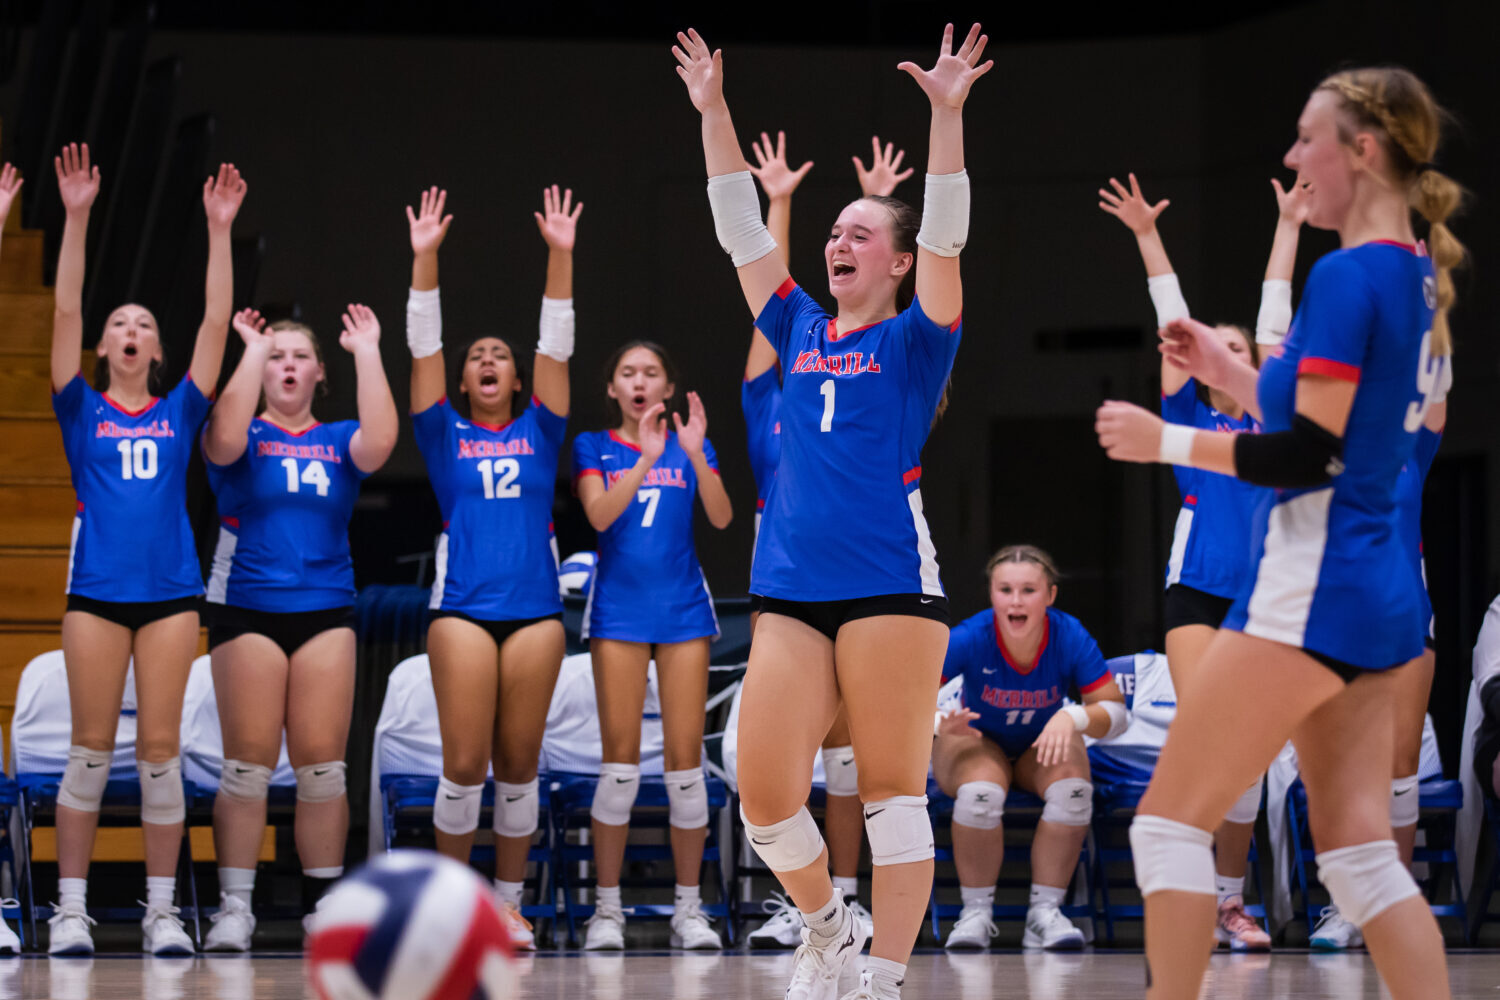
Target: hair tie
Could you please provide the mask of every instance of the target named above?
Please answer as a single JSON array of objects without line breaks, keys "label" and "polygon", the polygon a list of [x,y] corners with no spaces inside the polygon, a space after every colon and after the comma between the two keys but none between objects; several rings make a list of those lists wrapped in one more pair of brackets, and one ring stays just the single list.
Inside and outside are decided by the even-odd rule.
[{"label": "hair tie", "polygon": [[1420,177],[1427,172],[1438,170],[1437,166],[1433,163],[1429,161],[1425,161],[1416,165],[1415,170],[1415,176]]}]

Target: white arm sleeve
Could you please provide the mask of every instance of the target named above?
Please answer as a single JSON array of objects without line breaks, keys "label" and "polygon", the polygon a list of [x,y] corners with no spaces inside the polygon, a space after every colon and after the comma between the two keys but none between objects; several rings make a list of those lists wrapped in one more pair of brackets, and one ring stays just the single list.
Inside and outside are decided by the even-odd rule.
[{"label": "white arm sleeve", "polygon": [[1165,274],[1148,277],[1148,290],[1156,310],[1158,328],[1166,327],[1174,319],[1184,319],[1190,316],[1189,309],[1182,292],[1178,278],[1173,271]]},{"label": "white arm sleeve", "polygon": [[1256,343],[1273,346],[1280,344],[1288,332],[1293,316],[1291,282],[1283,279],[1263,281],[1261,301],[1256,327]]},{"label": "white arm sleeve", "polygon": [[751,173],[746,170],[709,178],[706,186],[719,242],[736,267],[747,265],[775,251],[777,247],[761,216],[759,199]]},{"label": "white arm sleeve", "polygon": [[926,174],[922,221],[916,243],[922,248],[942,257],[958,257],[966,244],[970,211],[970,183],[965,169],[951,174]]},{"label": "white arm sleeve", "polygon": [[413,358],[423,358],[438,353],[442,348],[442,327],[439,288],[423,291],[410,289],[407,306],[407,340]]},{"label": "white arm sleeve", "polygon": [[543,297],[540,311],[538,353],[561,362],[568,362],[574,350],[575,316],[572,298],[558,299]]}]

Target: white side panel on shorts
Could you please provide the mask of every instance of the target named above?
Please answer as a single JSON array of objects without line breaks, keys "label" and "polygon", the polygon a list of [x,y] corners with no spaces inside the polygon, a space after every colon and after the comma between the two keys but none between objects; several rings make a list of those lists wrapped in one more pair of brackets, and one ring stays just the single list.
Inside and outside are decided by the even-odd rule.
[{"label": "white side panel on shorts", "polygon": [[227,585],[231,572],[237,544],[237,534],[221,524],[218,540],[212,562],[210,575],[206,590],[206,601],[222,604],[226,603]]},{"label": "white side panel on shorts", "polygon": [[944,596],[941,585],[935,547],[931,540],[928,526],[923,513],[923,507],[920,489],[914,489],[908,495],[908,504],[911,511],[917,538],[917,547],[920,560],[920,577],[922,584],[922,593],[937,596]]},{"label": "white side panel on shorts", "polygon": [[78,539],[81,531],[81,518],[76,515],[72,522],[67,572],[64,593],[71,592],[71,582]]},{"label": "white side panel on shorts", "polygon": [[1195,513],[1194,509],[1184,504],[1180,509],[1175,524],[1172,544],[1169,556],[1167,587],[1180,582],[1181,574],[1185,559],[1186,549],[1191,532]]},{"label": "white side panel on shorts", "polygon": [[435,549],[435,579],[431,589],[429,604],[429,609],[440,609],[442,602],[445,588],[448,553],[448,537],[446,531],[440,534]]},{"label": "white side panel on shorts", "polygon": [[592,606],[598,582],[597,563],[596,564],[595,573],[587,594],[585,607],[580,626],[580,640],[586,642],[590,636],[590,627]]},{"label": "white side panel on shorts", "polygon": [[1334,488],[1328,487],[1273,506],[1271,512],[1262,556],[1249,603],[1244,633],[1299,647],[1303,645],[1306,627],[1318,581],[1328,534],[1328,515]]},{"label": "white side panel on shorts", "polygon": [[722,634],[711,591],[706,576],[700,568],[704,592],[709,604],[710,611],[714,625],[714,631],[711,641],[717,641],[722,635]]}]

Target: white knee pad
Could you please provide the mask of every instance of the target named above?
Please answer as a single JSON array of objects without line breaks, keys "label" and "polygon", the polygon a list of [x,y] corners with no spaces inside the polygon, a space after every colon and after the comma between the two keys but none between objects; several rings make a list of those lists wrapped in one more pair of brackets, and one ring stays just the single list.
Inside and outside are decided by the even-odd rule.
[{"label": "white knee pad", "polygon": [[1414,774],[1406,777],[1394,779],[1391,783],[1390,815],[1392,827],[1403,827],[1415,825],[1418,821],[1420,809],[1419,776]]},{"label": "white knee pad", "polygon": [[1361,927],[1385,910],[1409,897],[1417,895],[1419,890],[1409,871],[1401,862],[1395,842],[1391,840],[1383,840],[1338,849],[1317,854],[1318,874],[1342,916],[1355,925]]},{"label": "white knee pad", "polygon": [[591,818],[605,825],[617,826],[626,825],[630,822],[631,812],[638,793],[640,781],[640,769],[638,765],[619,763],[603,763],[590,812]]},{"label": "white knee pad", "polygon": [[1044,807],[1041,820],[1067,826],[1088,826],[1092,816],[1093,785],[1088,780],[1077,778],[1062,778],[1049,785],[1044,794]]},{"label": "white knee pad", "polygon": [[271,768],[234,759],[226,759],[221,770],[220,783],[220,792],[234,798],[246,801],[266,800],[272,775]]},{"label": "white knee pad", "polygon": [[1255,822],[1259,813],[1264,779],[1263,775],[1243,793],[1226,814],[1225,820],[1237,824],[1249,824]]},{"label": "white knee pad", "polygon": [[823,748],[821,752],[825,775],[825,790],[829,796],[849,797],[858,795],[858,773],[852,746]]},{"label": "white knee pad", "polygon": [[953,814],[953,823],[972,828],[990,830],[1000,827],[1003,815],[1003,808],[1007,792],[1006,788],[996,783],[984,781],[974,781],[962,784],[957,789]]},{"label": "white knee pad", "polygon": [[346,774],[347,764],[343,761],[330,761],[297,767],[294,771],[297,787],[297,801],[313,803],[335,800],[346,794]]},{"label": "white knee pad", "polygon": [[865,804],[864,810],[865,826],[871,849],[872,864],[878,866],[891,865],[930,860],[934,857],[934,841],[931,823],[927,810],[927,797],[923,796],[897,796]]},{"label": "white knee pad", "polygon": [[141,817],[144,822],[156,824],[173,824],[185,821],[185,799],[181,775],[180,756],[174,756],[167,761],[159,763],[136,759],[142,800]]},{"label": "white knee pad", "polygon": [[1129,836],[1137,883],[1143,898],[1161,891],[1180,891],[1215,896],[1215,874],[1211,832],[1159,816],[1139,814],[1132,820]]},{"label": "white knee pad", "polygon": [[693,830],[702,829],[708,825],[709,815],[708,795],[702,767],[664,772],[669,803],[669,825],[675,828]]},{"label": "white knee pad", "polygon": [[113,756],[112,752],[92,750],[83,746],[73,745],[69,749],[67,762],[57,797],[58,804],[75,810],[98,813],[109,776]]},{"label": "white knee pad", "polygon": [[745,815],[742,805],[740,815],[750,841],[761,860],[774,872],[788,872],[807,867],[818,860],[824,849],[824,841],[815,820],[804,805],[790,817],[777,823],[765,826],[753,825]]},{"label": "white knee pad", "polygon": [[492,828],[497,835],[515,838],[532,836],[538,827],[539,805],[539,778],[533,778],[528,782],[515,784],[497,781],[493,815]]},{"label": "white knee pad", "polygon": [[469,834],[477,830],[482,802],[483,784],[460,785],[444,776],[440,779],[433,806],[433,822],[436,829],[445,834],[460,836]]}]

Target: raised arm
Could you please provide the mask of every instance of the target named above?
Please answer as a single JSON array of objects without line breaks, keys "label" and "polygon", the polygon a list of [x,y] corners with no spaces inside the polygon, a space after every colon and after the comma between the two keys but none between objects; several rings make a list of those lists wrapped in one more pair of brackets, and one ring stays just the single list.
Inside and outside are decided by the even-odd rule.
[{"label": "raised arm", "polygon": [[342,317],[344,329],[339,338],[340,345],[354,357],[356,371],[358,428],[350,440],[350,452],[355,465],[366,474],[376,472],[389,457],[397,441],[399,422],[396,406],[383,366],[380,350],[380,326],[374,312],[362,304],[350,304]]},{"label": "raised arm", "polygon": [[7,219],[11,208],[23,182],[18,172],[14,166],[7,162],[0,169],[0,238],[2,238]]},{"label": "raised arm", "polygon": [[878,135],[872,137],[872,164],[867,170],[858,156],[852,158],[862,197],[879,196],[890,196],[899,184],[913,175],[915,168],[899,169],[905,154],[904,150],[896,149],[893,143],[887,142],[883,150]]},{"label": "raised arm", "polygon": [[923,312],[931,321],[944,326],[954,323],[962,312],[962,284],[958,257],[966,241],[969,211],[969,186],[964,162],[962,110],[973,82],[993,68],[993,60],[979,62],[988,41],[976,22],[955,53],[953,46],[953,24],[946,25],[938,58],[932,70],[926,72],[912,62],[901,62],[897,68],[913,76],[931,103],[929,154],[922,224],[916,257],[916,293]]},{"label": "raised arm", "polygon": [[203,201],[208,225],[209,251],[205,289],[205,310],[196,339],[189,375],[202,393],[212,396],[219,378],[232,311],[233,297],[233,277],[231,228],[248,188],[233,164],[221,164],[217,177],[210,176],[204,184]]},{"label": "raised arm", "polygon": [[101,185],[98,167],[90,165],[88,145],[69,144],[54,161],[60,195],[65,211],[65,221],[54,287],[55,304],[50,368],[53,392],[60,392],[78,371],[83,339],[82,295],[86,266],[86,242],[90,211]]},{"label": "raised arm", "polygon": [[421,413],[439,401],[446,393],[446,376],[441,337],[442,331],[438,273],[438,251],[453,218],[444,214],[447,192],[434,186],[422,193],[418,213],[406,206],[413,258],[412,276],[407,307],[407,341],[413,357],[410,387],[410,408],[412,413]]},{"label": "raised arm", "polygon": [[[1110,189],[1099,188],[1099,208],[1120,220],[1135,236],[1148,278],[1148,290],[1156,310],[1158,329],[1164,328],[1174,320],[1188,318],[1189,311],[1157,227],[1157,219],[1171,202],[1166,198],[1152,206],[1144,197],[1135,174],[1129,173],[1129,189],[1115,178],[1109,178]],[[1181,368],[1171,365],[1163,358],[1160,371],[1161,390],[1164,396],[1174,396],[1188,380],[1189,374]]]},{"label": "raised arm", "polygon": [[[789,266],[790,219],[792,194],[813,165],[813,161],[807,161],[795,171],[791,170],[786,159],[785,133],[779,130],[774,147],[768,134],[763,132],[759,141],[752,141],[752,149],[758,164],[748,168],[760,183],[768,199],[767,227],[779,250],[782,260]],[[771,368],[778,361],[775,349],[759,330],[753,330],[744,375],[746,381],[752,380]]]},{"label": "raised arm", "polygon": [[667,431],[664,419],[665,403],[657,403],[642,414],[638,426],[638,439],[641,454],[632,468],[607,487],[601,474],[585,474],[578,477],[577,484],[578,496],[592,527],[598,532],[606,531],[635,499],[636,493],[649,470],[661,456],[665,448]]},{"label": "raised arm", "polygon": [[539,339],[535,359],[534,391],[542,404],[558,416],[567,416],[570,407],[569,360],[574,350],[575,316],[573,305],[573,253],[576,237],[576,223],[584,207],[582,201],[573,206],[571,189],[561,191],[555,184],[543,191],[545,211],[534,214],[541,235],[548,247],[546,277],[539,324]]},{"label": "raised arm", "polygon": [[686,84],[691,101],[702,116],[702,140],[708,179],[708,191],[719,242],[735,263],[745,300],[753,316],[758,315],[772,294],[790,277],[787,266],[761,218],[758,198],[722,91],[723,73],[722,52],[710,49],[698,33],[692,29],[677,35],[679,44],[671,49],[679,64],[676,71]]},{"label": "raised arm", "polygon": [[674,412],[672,416],[680,444],[692,462],[698,483],[698,493],[709,521],[717,529],[724,529],[732,522],[732,505],[717,469],[709,465],[705,453],[706,429],[706,412],[698,393],[690,392],[686,395],[689,406],[689,418],[685,424],[679,413]]},{"label": "raised arm", "polygon": [[1277,179],[1271,180],[1278,204],[1278,221],[1264,278],[1256,329],[1257,343],[1273,346],[1280,344],[1288,332],[1293,315],[1291,281],[1293,276],[1301,227],[1307,218],[1309,189],[1306,184],[1295,183],[1290,191],[1285,190]]},{"label": "raised arm", "polygon": [[265,365],[273,347],[274,336],[265,329],[266,321],[256,309],[243,309],[233,316],[232,325],[244,342],[244,351],[239,363],[211,411],[203,433],[203,448],[206,459],[216,465],[227,466],[237,461],[246,450],[249,429],[259,401]]}]

